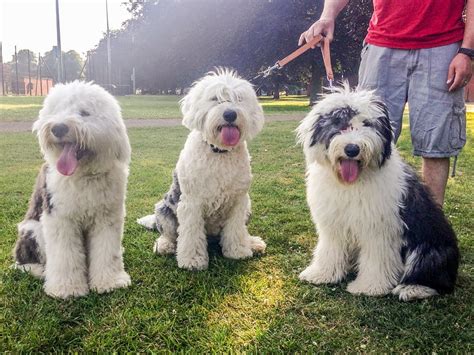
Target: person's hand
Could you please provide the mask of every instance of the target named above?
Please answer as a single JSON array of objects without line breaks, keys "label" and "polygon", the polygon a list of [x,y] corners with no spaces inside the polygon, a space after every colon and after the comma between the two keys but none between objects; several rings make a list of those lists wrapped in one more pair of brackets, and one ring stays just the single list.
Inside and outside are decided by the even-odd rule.
[{"label": "person's hand", "polygon": [[453,59],[450,64],[448,72],[448,78],[447,83],[449,87],[449,91],[451,92],[456,90],[467,85],[471,79],[472,73],[471,59],[465,54],[458,53]]},{"label": "person's hand", "polygon": [[306,42],[309,43],[312,39],[318,35],[322,35],[326,37],[330,41],[332,41],[334,34],[335,21],[331,19],[327,19],[321,18],[309,27],[307,31],[303,32],[300,36],[298,43],[299,46]]}]

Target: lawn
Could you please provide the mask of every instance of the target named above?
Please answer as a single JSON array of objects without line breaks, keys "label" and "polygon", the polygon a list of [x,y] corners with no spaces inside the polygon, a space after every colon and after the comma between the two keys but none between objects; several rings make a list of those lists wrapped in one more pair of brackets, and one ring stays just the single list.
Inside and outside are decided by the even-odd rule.
[{"label": "lawn", "polygon": [[[162,95],[163,96],[144,95],[142,96],[121,96],[117,97],[122,109],[124,119],[148,119],[171,118],[181,117],[179,105],[180,96]],[[43,97],[14,96],[0,97],[0,121],[33,121],[37,116],[43,101]],[[285,114],[293,112],[305,112],[309,110],[309,102],[307,97],[303,96],[282,96],[281,100],[274,100],[268,97],[261,98],[262,105],[266,114]]]},{"label": "lawn", "polygon": [[[131,129],[129,133],[133,149],[124,240],[125,252],[124,261],[133,283],[130,288],[103,295],[92,293],[86,297],[64,301],[55,300],[43,294],[41,282],[28,275],[8,268],[12,262],[10,253],[16,238],[16,225],[24,215],[35,177],[42,160],[34,135],[27,133],[0,134],[0,210],[0,260],[2,269],[0,287],[0,351],[50,352],[57,351],[111,351],[132,352],[155,351],[220,352],[233,350],[239,352],[427,352],[474,352],[474,321],[473,317],[474,291],[474,184],[474,149],[472,138],[474,115],[470,114],[469,144],[460,156],[457,176],[450,179],[445,210],[459,237],[462,259],[457,287],[454,294],[420,302],[402,303],[390,296],[381,298],[355,297],[344,290],[346,284],[317,287],[299,282],[296,275],[309,263],[316,238],[305,199],[304,182],[304,162],[301,148],[295,145],[294,132],[297,122],[277,122],[268,124],[261,135],[250,144],[254,179],[251,191],[253,214],[249,228],[252,234],[261,236],[269,244],[265,256],[243,261],[232,261],[223,258],[217,245],[210,246],[209,270],[201,272],[190,272],[178,269],[175,257],[158,257],[151,252],[156,235],[143,229],[135,223],[136,218],[152,212],[153,205],[167,189],[171,181],[171,173],[187,133],[183,127]],[[410,157],[410,147],[405,131],[400,144],[404,156],[418,166],[419,162]]]}]

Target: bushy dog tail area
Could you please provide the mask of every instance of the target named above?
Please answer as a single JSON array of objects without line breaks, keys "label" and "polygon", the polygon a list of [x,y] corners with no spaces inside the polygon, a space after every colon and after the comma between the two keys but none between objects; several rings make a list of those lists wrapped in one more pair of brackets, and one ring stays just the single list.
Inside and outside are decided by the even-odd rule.
[{"label": "bushy dog tail area", "polygon": [[137,223],[141,225],[150,230],[157,230],[157,226],[156,217],[153,213],[152,215],[148,215],[141,218],[137,219]]},{"label": "bushy dog tail area", "polygon": [[19,235],[13,252],[15,263],[13,267],[22,271],[29,272],[39,278],[43,278],[45,259],[43,248],[43,240],[41,223],[38,220],[23,220],[18,226],[18,231]]},{"label": "bushy dog tail area", "polygon": [[400,284],[391,292],[399,297],[401,301],[408,301],[422,299],[440,294],[444,294],[452,292],[455,285],[459,260],[459,252],[456,245],[447,243],[443,245],[432,245],[428,243],[421,243],[415,248],[407,252],[405,256],[405,274],[401,277]]},{"label": "bushy dog tail area", "polygon": [[414,285],[400,284],[392,290],[392,294],[397,295],[401,301],[410,301],[422,299],[438,295],[438,293],[436,290],[426,286],[418,285]]}]

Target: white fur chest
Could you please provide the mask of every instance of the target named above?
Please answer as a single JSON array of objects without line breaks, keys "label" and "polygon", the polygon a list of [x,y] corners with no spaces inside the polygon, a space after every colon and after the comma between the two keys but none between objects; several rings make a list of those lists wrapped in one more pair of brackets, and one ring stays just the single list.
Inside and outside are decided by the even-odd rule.
[{"label": "white fur chest", "polygon": [[250,159],[245,143],[226,153],[219,153],[213,152],[208,144],[202,140],[199,132],[191,132],[177,164],[177,172],[182,194],[184,196],[192,196],[194,200],[200,201],[207,215],[211,215],[222,209],[226,209],[229,205],[236,195],[246,194],[250,188],[251,178]]},{"label": "white fur chest", "polygon": [[127,169],[123,167],[117,166],[107,172],[88,176],[83,176],[79,172],[69,177],[64,176],[58,173],[55,169],[51,169],[47,174],[47,188],[50,195],[50,201],[52,205],[52,213],[76,219],[80,219],[89,218],[98,214],[107,214],[107,211],[116,210],[120,210],[124,203],[127,175]]},{"label": "white fur chest", "polygon": [[402,224],[399,213],[399,207],[405,187],[400,173],[401,169],[397,166],[399,162],[397,158],[388,161],[384,167],[376,172],[372,172],[363,176],[355,183],[348,185],[340,183],[331,170],[316,163],[310,165],[308,170],[307,189],[307,197],[313,220],[319,226],[330,226],[344,235],[359,238],[371,237],[380,233],[389,234],[394,236],[401,234]]}]

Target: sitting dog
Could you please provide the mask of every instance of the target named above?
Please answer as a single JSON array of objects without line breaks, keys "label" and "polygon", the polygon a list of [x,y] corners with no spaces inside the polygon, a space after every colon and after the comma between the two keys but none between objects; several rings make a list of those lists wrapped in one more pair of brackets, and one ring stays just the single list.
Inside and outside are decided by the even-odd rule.
[{"label": "sitting dog", "polygon": [[160,236],[155,242],[154,251],[158,254],[176,254],[179,268],[200,270],[208,268],[207,235],[219,236],[223,255],[228,258],[239,259],[251,257],[254,252],[264,252],[266,245],[261,238],[249,235],[246,225],[250,212],[250,199],[248,193],[251,181],[250,159],[246,142],[254,137],[263,128],[264,120],[263,112],[255,93],[250,83],[238,77],[236,73],[227,69],[218,69],[196,82],[182,101],[183,125],[191,130],[176,166],[171,187],[163,199],[155,205],[155,214],[138,219],[138,223],[150,229],[158,229]]},{"label": "sitting dog", "polygon": [[356,261],[357,278],[348,284],[347,290],[353,294],[384,295],[391,292],[404,301],[424,298],[453,291],[457,274],[459,255],[455,234],[441,209],[410,167],[403,162],[392,141],[392,130],[386,107],[371,91],[351,91],[346,83],[338,92],[328,95],[314,107],[297,128],[298,141],[303,145],[307,167],[307,199],[319,237],[311,264],[300,274],[300,279],[314,284],[337,283],[344,279],[351,268],[351,263]]},{"label": "sitting dog", "polygon": [[19,236],[13,253],[17,267],[45,279],[44,290],[50,297],[65,298],[86,295],[90,289],[101,293],[130,285],[130,276],[124,271],[121,243],[125,212],[125,197],[131,149],[119,105],[109,93],[97,85],[75,81],[66,85],[59,84],[55,86],[45,100],[33,129],[38,134],[39,142],[45,161],[38,176],[25,218],[18,226]]}]

